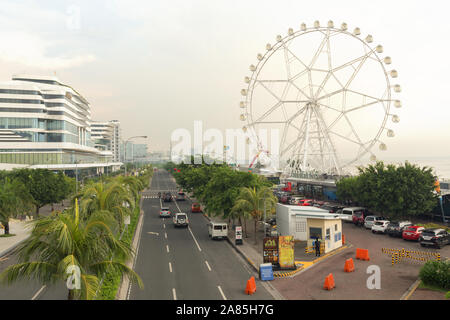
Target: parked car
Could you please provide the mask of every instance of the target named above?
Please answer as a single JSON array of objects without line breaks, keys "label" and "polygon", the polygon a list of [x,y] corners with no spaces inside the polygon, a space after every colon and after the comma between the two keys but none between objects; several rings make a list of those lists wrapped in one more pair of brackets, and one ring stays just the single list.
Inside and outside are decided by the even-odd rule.
[{"label": "parked car", "polygon": [[191,212],[194,213],[200,213],[202,212],[200,204],[196,202],[194,202],[191,207]]},{"label": "parked car", "polygon": [[408,226],[412,226],[412,223],[409,221],[394,221],[390,222],[386,230],[386,233],[390,235],[388,236],[395,237],[401,237],[402,235],[403,229]]},{"label": "parked car", "polygon": [[276,217],[272,217],[274,218],[267,219],[266,221],[269,225],[273,226],[276,225]]},{"label": "parked car", "polygon": [[298,196],[292,196],[290,199],[289,203],[293,205],[299,205],[301,201],[302,200],[305,198]]},{"label": "parked car", "polygon": [[343,206],[335,205],[327,203],[324,204],[319,207],[320,208],[326,210],[327,210],[331,213],[338,213],[339,210],[341,210],[340,214],[342,214],[342,212]]},{"label": "parked car", "polygon": [[377,216],[368,216],[365,218],[364,227],[367,229],[371,229],[375,222],[378,221],[383,220],[387,220],[383,217]]},{"label": "parked car", "polygon": [[389,223],[389,221],[385,220],[380,220],[375,222],[371,229],[373,233],[385,233],[385,231]]},{"label": "parked car", "polygon": [[290,201],[291,196],[287,194],[283,194],[280,199],[280,202],[284,204],[288,204]]},{"label": "parked car", "polygon": [[177,195],[176,200],[179,201],[184,201],[186,198],[185,193],[181,191],[177,193]]},{"label": "parked car", "polygon": [[166,192],[163,197],[163,201],[166,202],[171,202],[172,200],[172,196],[170,192]]},{"label": "parked car", "polygon": [[160,217],[161,218],[166,217],[170,217],[171,215],[170,209],[167,207],[162,207],[159,213]]},{"label": "parked car", "polygon": [[349,223],[351,223],[353,222],[352,213],[354,212],[345,209],[345,208],[341,209],[338,209],[336,212],[336,214],[340,217],[342,221]]},{"label": "parked car", "polygon": [[411,240],[418,241],[421,235],[423,230],[425,230],[425,228],[421,226],[409,226],[405,227],[402,233],[402,238],[405,240]]},{"label": "parked car", "polygon": [[432,229],[427,229],[423,230],[419,240],[421,246],[433,246],[437,248],[440,248],[445,245],[450,243],[450,234],[446,231],[443,229],[439,229],[436,228]]},{"label": "parked car", "polygon": [[211,222],[208,225],[208,233],[210,238],[212,239],[216,239],[218,238],[223,239],[227,237],[228,236],[228,232],[227,223]]},{"label": "parked car", "polygon": [[173,218],[173,222],[175,227],[188,227],[189,221],[189,220],[186,213],[176,213],[174,217]]},{"label": "parked car", "polygon": [[301,206],[313,206],[314,202],[314,200],[310,199],[302,199],[299,204]]},{"label": "parked car", "polygon": [[343,210],[344,214],[346,211],[352,213],[352,221],[355,225],[360,226],[364,225],[365,220],[364,222],[365,217],[369,215],[368,210],[362,207],[352,207],[348,208],[344,208]]}]

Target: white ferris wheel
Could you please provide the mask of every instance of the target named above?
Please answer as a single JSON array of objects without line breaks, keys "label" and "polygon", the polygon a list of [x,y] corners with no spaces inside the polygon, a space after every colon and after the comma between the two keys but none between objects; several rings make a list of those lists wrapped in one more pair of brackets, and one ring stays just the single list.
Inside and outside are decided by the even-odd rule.
[{"label": "white ferris wheel", "polygon": [[260,130],[279,130],[278,155],[269,155],[278,157],[281,169],[288,174],[313,171],[319,173],[340,174],[352,164],[367,156],[373,161],[377,159],[374,150],[376,145],[382,151],[388,149],[384,139],[394,137],[394,132],[390,126],[400,120],[398,115],[391,113],[391,106],[401,108],[401,101],[393,96],[401,91],[400,85],[391,83],[391,78],[398,78],[398,72],[390,67],[392,61],[391,57],[383,55],[383,46],[374,43],[374,37],[370,34],[363,38],[359,27],[350,32],[346,23],[342,23],[340,27],[335,27],[333,22],[329,21],[326,26],[321,26],[317,20],[311,28],[302,23],[298,32],[290,28],[286,36],[277,35],[275,45],[267,44],[265,54],[257,54],[257,63],[250,66],[251,75],[244,78],[248,88],[240,90],[244,101],[240,102],[241,113],[240,120],[246,122],[243,129],[260,151],[269,149],[259,135]]}]

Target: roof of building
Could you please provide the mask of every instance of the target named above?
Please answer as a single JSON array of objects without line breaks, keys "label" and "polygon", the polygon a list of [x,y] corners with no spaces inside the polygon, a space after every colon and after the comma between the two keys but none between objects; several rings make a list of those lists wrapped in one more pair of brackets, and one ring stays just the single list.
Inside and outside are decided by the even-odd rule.
[{"label": "roof of building", "polygon": [[295,214],[296,216],[300,216],[308,218],[319,219],[340,219],[340,218],[339,214],[329,213],[329,211],[315,207],[311,206],[286,205],[282,204],[277,204],[277,205],[289,208],[290,215],[291,214]]}]

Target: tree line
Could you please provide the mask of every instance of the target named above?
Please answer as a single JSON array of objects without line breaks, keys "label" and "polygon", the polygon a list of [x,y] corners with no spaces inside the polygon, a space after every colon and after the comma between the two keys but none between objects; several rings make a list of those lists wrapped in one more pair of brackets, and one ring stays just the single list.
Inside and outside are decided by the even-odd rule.
[{"label": "tree line", "polygon": [[[236,220],[244,227],[245,236],[248,237],[246,224],[247,220],[253,220],[255,233],[255,243],[256,241],[256,235],[257,223],[262,220],[265,208],[268,218],[275,213],[275,207],[277,200],[271,189],[273,183],[269,181],[264,177],[248,172],[237,171],[225,164],[219,164],[215,163],[209,164],[202,159],[202,164],[187,164],[183,163],[177,164],[170,162],[165,165],[165,169],[175,177],[177,183],[184,191],[192,193],[195,198],[203,205],[205,213],[211,216],[218,216],[230,222]],[[191,163],[194,163],[193,158]]]},{"label": "tree line", "polygon": [[[31,235],[14,250],[18,257],[18,263],[10,266],[0,274],[0,282],[10,284],[23,280],[36,280],[42,284],[49,285],[62,281],[69,285],[67,299],[94,299],[101,294],[102,285],[100,280],[109,276],[122,277],[125,273],[142,287],[142,281],[134,271],[126,266],[125,262],[132,257],[133,253],[130,240],[122,237],[127,228],[124,221],[128,217],[134,217],[139,215],[140,191],[147,187],[154,170],[150,165],[140,170],[138,177],[130,176],[107,177],[98,181],[89,181],[79,190],[78,194],[72,193],[71,206],[63,211],[54,211],[49,216],[39,217],[30,222],[32,228]],[[48,201],[65,198],[52,195]],[[19,179],[15,179],[13,183],[18,183]],[[26,183],[20,186],[26,189]],[[38,174],[29,172],[33,176]],[[54,176],[60,177],[59,173]]]},{"label": "tree line", "polygon": [[356,176],[343,178],[336,182],[337,190],[337,198],[341,201],[345,202],[349,201],[365,207],[377,213],[393,218],[398,218],[413,217],[421,214],[430,212],[436,206],[438,194],[435,191],[435,182],[438,178],[433,175],[431,167],[420,167],[414,164],[407,162],[397,165],[389,164],[387,165],[380,161],[375,164],[358,168],[359,174]]}]

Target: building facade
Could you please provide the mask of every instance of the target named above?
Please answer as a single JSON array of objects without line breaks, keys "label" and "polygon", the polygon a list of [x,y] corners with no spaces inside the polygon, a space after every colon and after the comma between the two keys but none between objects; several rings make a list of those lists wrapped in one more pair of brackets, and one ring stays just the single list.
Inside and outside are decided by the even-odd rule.
[{"label": "building facade", "polygon": [[91,112],[89,102],[78,92],[68,85],[61,82],[58,78],[51,76],[16,75],[12,77],[12,81],[0,82],[0,162],[28,165],[52,165],[82,163],[100,163],[108,161],[108,157],[95,147],[91,137]]},{"label": "building facade", "polygon": [[120,122],[116,120],[104,122],[92,121],[91,126],[91,137],[94,143],[94,147],[104,152],[109,151],[110,155],[113,162],[120,162]]}]

